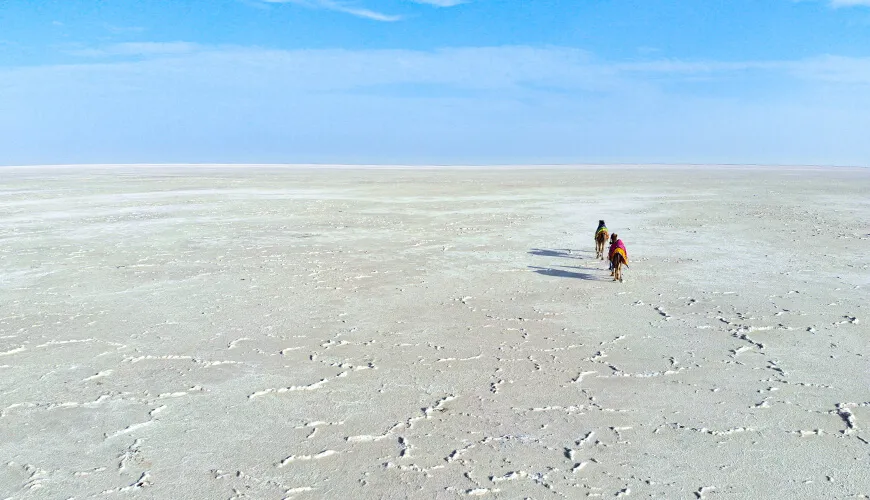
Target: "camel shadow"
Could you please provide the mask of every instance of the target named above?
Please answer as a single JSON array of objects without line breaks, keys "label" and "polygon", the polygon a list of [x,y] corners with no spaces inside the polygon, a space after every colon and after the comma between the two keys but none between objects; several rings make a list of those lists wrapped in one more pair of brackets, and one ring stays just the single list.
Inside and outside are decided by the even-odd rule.
[{"label": "camel shadow", "polygon": [[544,268],[532,266],[529,266],[535,273],[547,276],[569,278],[579,279],[593,281],[601,281],[602,279],[598,276],[586,273],[582,273],[550,268]]},{"label": "camel shadow", "polygon": [[557,249],[541,249],[535,248],[528,252],[528,253],[532,255],[547,257],[578,258],[583,258],[583,253],[592,253],[585,250]]}]

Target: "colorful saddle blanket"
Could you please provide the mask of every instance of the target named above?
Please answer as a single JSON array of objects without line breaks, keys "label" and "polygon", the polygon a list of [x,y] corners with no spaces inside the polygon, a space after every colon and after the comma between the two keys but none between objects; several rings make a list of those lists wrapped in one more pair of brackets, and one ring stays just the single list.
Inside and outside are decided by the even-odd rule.
[{"label": "colorful saddle blanket", "polygon": [[622,256],[623,262],[626,266],[628,263],[628,261],[626,253],[624,249],[620,248],[616,248],[614,252],[611,253],[610,258],[612,261],[616,254],[620,254]]},{"label": "colorful saddle blanket", "polygon": [[628,264],[627,250],[624,244],[621,239],[615,243],[610,245],[609,254],[609,259],[613,259],[614,254],[618,252],[622,255],[625,264]]}]

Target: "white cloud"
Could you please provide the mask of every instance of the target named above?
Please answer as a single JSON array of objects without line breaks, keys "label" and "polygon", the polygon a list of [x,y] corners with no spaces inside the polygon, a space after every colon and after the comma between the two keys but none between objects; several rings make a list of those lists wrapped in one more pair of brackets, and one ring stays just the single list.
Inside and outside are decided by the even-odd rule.
[{"label": "white cloud", "polygon": [[840,7],[863,6],[870,6],[870,0],[831,0],[831,5],[834,7]]},{"label": "white cloud", "polygon": [[416,3],[419,3],[431,5],[438,7],[451,7],[459,5],[467,2],[467,0],[410,0]]},{"label": "white cloud", "polygon": [[319,8],[349,14],[357,17],[384,22],[392,22],[401,20],[401,16],[385,14],[368,9],[351,5],[333,0],[262,0],[267,3],[290,3],[312,8]]},{"label": "white cloud", "polygon": [[556,90],[564,89],[602,91],[617,90],[654,81],[658,85],[698,76],[709,78],[752,78],[756,73],[777,79],[784,85],[791,79],[851,85],[870,85],[870,58],[846,57],[828,55],[797,60],[737,61],[692,61],[664,59],[641,62],[602,61],[587,51],[572,48],[515,46],[448,48],[431,51],[403,50],[277,50],[231,46],[208,46],[184,42],[123,43],[66,51],[72,55],[94,58],[125,58],[129,61],[103,64],[83,64],[36,68],[40,72],[62,67],[80,74],[111,69],[122,73],[127,68],[147,68],[157,74],[171,67],[173,74],[213,71],[218,74],[235,67],[230,73],[244,82],[257,81],[276,83],[285,88],[348,89],[385,85],[442,85],[466,89],[514,90],[528,88]]},{"label": "white cloud", "polygon": [[861,58],[834,56],[824,56],[806,59],[799,61],[793,61],[780,63],[780,67],[792,75],[799,78],[837,84],[870,86],[870,58]]},{"label": "white cloud", "polygon": [[[280,4],[291,3],[309,8],[330,10],[372,20],[384,22],[393,22],[401,20],[404,17],[397,15],[387,14],[338,0],[260,0],[264,3],[269,4]],[[451,7],[467,3],[468,0],[410,0],[411,2],[429,5],[441,8]]]},{"label": "white cloud", "polygon": [[733,62],[711,61],[687,61],[668,59],[650,61],[634,63],[618,63],[613,66],[619,71],[637,73],[654,73],[678,75],[685,74],[702,74],[736,72],[751,70],[770,70],[781,66],[780,62],[760,61],[741,61]]},{"label": "white cloud", "polygon": [[864,136],[870,127],[870,59],[828,56],[797,60],[728,62],[664,60],[641,63],[606,62],[583,50],[548,47],[475,47],[434,50],[274,50],[245,47],[217,47],[178,43],[162,44],[122,44],[93,48],[89,55],[107,57],[85,63],[0,69],[0,146],[6,162],[175,161],[332,161],[343,162],[445,161],[451,158],[479,158],[482,162],[567,160],[740,162],[867,163],[870,147]]},{"label": "white cloud", "polygon": [[120,43],[98,48],[76,49],[68,52],[72,55],[83,57],[133,56],[159,56],[185,54],[191,53],[202,47],[198,44],[185,42],[142,42],[138,43]]},{"label": "white cloud", "polygon": [[870,7],[870,0],[790,0],[793,2],[810,2],[823,3],[827,4],[830,8],[837,8],[860,7],[865,6]]},{"label": "white cloud", "polygon": [[115,34],[140,33],[145,31],[144,27],[130,26],[119,26],[106,23],[102,26],[108,31]]}]

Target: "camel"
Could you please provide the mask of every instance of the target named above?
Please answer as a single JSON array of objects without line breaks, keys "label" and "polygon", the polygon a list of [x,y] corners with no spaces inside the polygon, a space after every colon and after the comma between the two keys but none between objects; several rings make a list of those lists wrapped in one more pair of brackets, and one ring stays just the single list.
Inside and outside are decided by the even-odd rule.
[{"label": "camel", "polygon": [[623,242],[619,239],[617,234],[615,233],[611,235],[611,243],[609,253],[609,257],[612,269],[611,274],[614,278],[613,281],[618,281],[623,282],[622,267],[628,265],[627,251]]},{"label": "camel", "polygon": [[594,237],[596,245],[596,259],[601,258],[599,259],[604,260],[604,251],[605,243],[608,238],[608,231],[603,220],[599,220],[599,225]]}]

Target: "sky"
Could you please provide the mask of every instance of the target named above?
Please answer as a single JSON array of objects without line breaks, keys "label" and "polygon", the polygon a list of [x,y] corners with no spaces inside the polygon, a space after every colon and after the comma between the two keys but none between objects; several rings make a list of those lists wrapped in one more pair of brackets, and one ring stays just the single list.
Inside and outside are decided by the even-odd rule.
[{"label": "sky", "polygon": [[0,165],[104,163],[293,163],[406,164],[697,163],[870,165],[870,0],[148,0],[0,0]]}]

